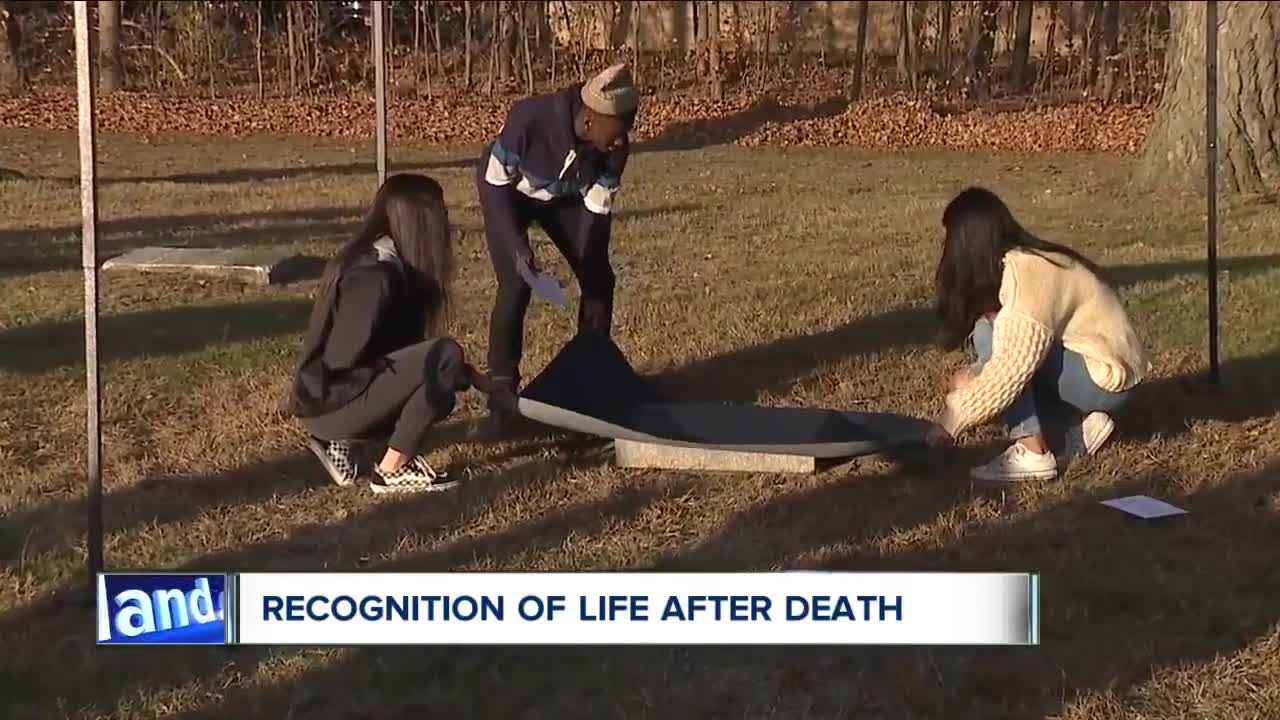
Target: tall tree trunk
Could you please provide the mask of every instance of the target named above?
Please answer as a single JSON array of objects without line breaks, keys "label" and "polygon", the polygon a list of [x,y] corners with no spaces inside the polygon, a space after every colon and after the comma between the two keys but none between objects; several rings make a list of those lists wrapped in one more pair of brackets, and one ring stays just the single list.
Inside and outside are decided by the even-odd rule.
[{"label": "tall tree trunk", "polygon": [[865,69],[864,69],[869,10],[869,0],[859,0],[859,14],[854,56],[849,87],[849,102],[857,102],[862,96]]},{"label": "tall tree trunk", "polygon": [[1058,0],[1050,0],[1049,7],[1049,21],[1046,35],[1044,60],[1041,68],[1039,85],[1042,90],[1049,92],[1052,88],[1052,78],[1055,66],[1056,56],[1055,38],[1058,21]]},{"label": "tall tree trunk", "polygon": [[0,1],[0,95],[18,95],[25,91],[25,79],[20,61],[21,33],[17,18],[13,16],[11,2]]},{"label": "tall tree trunk", "polygon": [[635,0],[633,3],[630,32],[633,57],[633,76],[636,83],[641,82],[641,59],[642,47],[641,45],[642,15],[641,15],[643,7],[640,0]]},{"label": "tall tree trunk", "polygon": [[437,71],[443,83],[448,84],[448,77],[443,59],[441,28],[441,11],[439,2],[432,2],[429,15],[432,23],[432,37],[434,45]]},{"label": "tall tree trunk", "polygon": [[900,0],[896,3],[897,7],[897,18],[898,38],[896,52],[896,62],[897,78],[899,82],[906,83],[908,79],[910,23],[910,0]]},{"label": "tall tree trunk", "polygon": [[761,15],[763,31],[763,39],[760,68],[760,79],[762,88],[766,86],[768,77],[768,64],[770,60],[770,56],[772,16],[769,0],[762,0],[759,4]]},{"label": "tall tree trunk", "polygon": [[497,48],[496,61],[499,81],[504,83],[510,80],[512,72],[508,38],[510,33],[509,8],[510,0],[498,0],[497,5],[496,32]]},{"label": "tall tree trunk", "polygon": [[257,94],[259,101],[263,100],[265,95],[262,50],[263,18],[263,1],[259,0],[256,6],[255,53],[255,57],[257,80]]},{"label": "tall tree trunk", "polygon": [[1015,91],[1021,91],[1025,86],[1029,78],[1028,69],[1030,51],[1032,23],[1034,4],[1033,0],[1018,0],[1015,5],[1015,25],[1011,67],[1011,82]]},{"label": "tall tree trunk", "polygon": [[98,52],[99,56],[98,83],[99,91],[104,95],[119,90],[122,85],[120,57],[120,0],[99,0],[99,43]]},{"label": "tall tree trunk", "polygon": [[297,6],[291,2],[285,4],[286,14],[289,66],[289,85],[291,93],[296,92],[297,86],[297,52],[295,32],[295,9]]},{"label": "tall tree trunk", "polygon": [[897,59],[899,80],[907,83],[913,93],[918,92],[918,66],[917,62],[918,36],[915,10],[909,0],[902,0],[899,4],[899,38]]},{"label": "tall tree trunk", "polygon": [[463,85],[464,89],[470,89],[472,82],[472,39],[473,35],[472,14],[472,0],[464,0],[464,81]]},{"label": "tall tree trunk", "polygon": [[1105,5],[1102,24],[1102,41],[1100,50],[1104,55],[1102,63],[1103,71],[1098,79],[1101,85],[1100,93],[1106,101],[1110,102],[1113,98],[1119,78],[1120,66],[1119,48],[1120,16],[1121,7],[1119,0],[1109,0]]},{"label": "tall tree trunk", "polygon": [[[1280,15],[1269,2],[1226,2],[1218,4],[1218,112],[1217,149],[1219,168],[1218,189],[1226,193],[1257,193],[1280,188]],[[1150,185],[1173,182],[1185,188],[1204,189],[1205,53],[1205,3],[1179,2],[1170,4],[1171,40],[1164,80],[1164,91],[1139,161],[1137,179]]]},{"label": "tall tree trunk", "polygon": [[534,94],[535,87],[534,82],[533,67],[531,54],[529,40],[526,24],[526,10],[528,5],[524,3],[517,3],[515,12],[518,14],[518,30],[522,47],[525,66],[526,76],[527,93],[530,95]]},{"label": "tall tree trunk", "polygon": [[423,29],[427,24],[423,4],[423,0],[414,0],[413,4],[414,14],[413,37],[413,49],[415,57],[419,56],[423,51],[421,37]]},{"label": "tall tree trunk", "polygon": [[1094,87],[1097,80],[1102,53],[1102,24],[1104,4],[1103,0],[1090,0],[1089,5],[1089,12],[1084,39],[1085,58],[1081,66],[1082,73],[1080,83],[1082,88],[1087,91]]},{"label": "tall tree trunk", "polygon": [[423,71],[423,66],[429,63],[429,58],[423,49],[422,35],[425,30],[427,23],[426,13],[423,6],[423,0],[414,0],[413,5],[414,12],[413,31],[413,58],[412,63],[414,70],[414,81],[415,87]]},{"label": "tall tree trunk", "polygon": [[717,100],[723,99],[723,88],[721,71],[720,24],[720,18],[719,3],[715,0],[707,2],[709,61],[709,72],[711,80],[712,96]]},{"label": "tall tree trunk", "polygon": [[[432,69],[429,55],[424,47],[423,54],[418,57],[419,68],[424,79],[426,95],[428,99],[434,98],[435,78]],[[428,20],[424,9],[424,15],[422,19],[425,32],[425,24]]]},{"label": "tall tree trunk", "polygon": [[313,85],[317,75],[321,71],[323,58],[321,47],[321,8],[319,0],[312,0],[312,45],[313,61],[307,77],[307,82],[309,86]]},{"label": "tall tree trunk", "polygon": [[216,98],[216,77],[213,53],[213,40],[214,28],[212,18],[212,0],[207,0],[203,3],[204,17],[204,32],[206,43],[206,58],[209,86],[210,99]]},{"label": "tall tree trunk", "polygon": [[952,3],[944,0],[940,5],[941,16],[940,23],[938,57],[942,76],[949,81],[951,68],[952,30]]},{"label": "tall tree trunk", "polygon": [[990,96],[990,77],[991,63],[997,26],[998,3],[993,0],[982,0],[979,7],[979,13],[975,18],[973,32],[971,33],[972,43],[969,55],[969,79],[968,88],[970,97],[983,98]]},{"label": "tall tree trunk", "polygon": [[501,0],[491,0],[490,5],[493,9],[489,35],[489,60],[486,87],[487,94],[493,95],[496,89],[497,54],[500,37]]}]

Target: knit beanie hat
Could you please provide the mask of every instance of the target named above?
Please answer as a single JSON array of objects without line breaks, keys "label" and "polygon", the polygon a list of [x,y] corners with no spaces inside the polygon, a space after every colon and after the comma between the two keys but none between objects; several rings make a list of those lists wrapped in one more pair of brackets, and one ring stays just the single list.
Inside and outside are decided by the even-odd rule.
[{"label": "knit beanie hat", "polygon": [[582,100],[587,107],[600,114],[612,116],[623,116],[635,110],[639,102],[639,93],[633,83],[629,68],[624,62],[605,69],[584,84],[581,93]]}]

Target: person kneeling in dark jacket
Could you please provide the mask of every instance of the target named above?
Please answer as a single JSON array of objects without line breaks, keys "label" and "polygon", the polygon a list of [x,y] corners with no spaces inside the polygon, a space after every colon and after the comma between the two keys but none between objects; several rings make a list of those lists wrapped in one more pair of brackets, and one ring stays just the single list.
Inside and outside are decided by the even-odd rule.
[{"label": "person kneeling in dark jacket", "polygon": [[375,492],[442,490],[453,486],[457,480],[433,469],[421,454],[429,429],[452,413],[458,393],[473,388],[495,394],[491,402],[514,404],[515,399],[468,364],[460,344],[443,334],[449,312],[454,263],[449,222],[441,186],[430,177],[400,173],[385,180],[358,235],[340,249],[326,267],[292,388],[290,410],[309,432],[308,445],[338,485],[351,485],[361,473],[352,455],[352,442],[390,437],[371,486]]}]

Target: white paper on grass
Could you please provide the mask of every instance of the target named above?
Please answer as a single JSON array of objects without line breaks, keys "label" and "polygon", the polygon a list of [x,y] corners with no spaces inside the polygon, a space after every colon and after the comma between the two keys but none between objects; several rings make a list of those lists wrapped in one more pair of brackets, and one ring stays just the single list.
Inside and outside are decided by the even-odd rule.
[{"label": "white paper on grass", "polygon": [[517,271],[534,292],[545,300],[559,306],[566,306],[570,303],[568,296],[555,279],[551,275],[544,273],[533,274],[524,264],[517,263]]},{"label": "white paper on grass", "polygon": [[1143,495],[1135,495],[1102,501],[1101,504],[1114,508],[1143,519],[1153,519],[1186,514],[1187,511],[1163,501]]}]

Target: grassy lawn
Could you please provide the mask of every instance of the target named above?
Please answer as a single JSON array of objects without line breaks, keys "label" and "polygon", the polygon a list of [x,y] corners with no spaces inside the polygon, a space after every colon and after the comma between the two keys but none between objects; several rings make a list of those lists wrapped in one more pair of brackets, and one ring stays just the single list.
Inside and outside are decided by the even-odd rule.
[{"label": "grassy lawn", "polygon": [[[1216,395],[1188,394],[1183,385],[1205,362],[1203,203],[1192,197],[1158,196],[1129,187],[1129,161],[1113,157],[709,148],[634,157],[612,251],[620,280],[616,340],[639,368],[709,397],[931,415],[939,407],[943,374],[962,359],[934,348],[929,298],[944,202],[971,182],[997,189],[1035,233],[1079,247],[1110,268],[1156,357],[1157,374],[1120,418],[1121,434],[1104,452],[1059,481],[1000,494],[972,487],[964,470],[1000,447],[988,430],[933,471],[878,462],[804,478],[630,471],[547,438],[499,446],[466,443],[462,431],[481,405],[470,395],[440,432],[436,458],[475,471],[469,486],[446,497],[383,498],[330,486],[280,409],[313,288],[256,288],[227,281],[103,274],[101,326],[108,566],[221,570],[552,569],[766,570],[773,568],[1024,570],[1044,573],[1041,648],[757,648],[213,650],[93,648],[92,612],[56,600],[84,583],[84,393],[75,142],[71,134],[0,130],[5,164],[25,177],[0,183],[0,590],[0,718],[337,717],[1226,718],[1280,718],[1280,207],[1259,203],[1228,206],[1220,250],[1225,390]],[[349,235],[375,188],[371,148],[294,138],[221,139],[102,137],[101,243],[113,251],[144,244],[279,245],[326,254]],[[447,187],[462,266],[455,337],[480,360],[493,290],[468,165],[476,149],[394,149],[394,169],[427,170]],[[570,335],[574,314],[535,303],[528,322],[525,373],[531,378]],[[1168,524],[1142,525],[1096,502],[1143,491],[1190,508],[1189,516]],[[567,283],[570,275],[547,242],[539,255]]]}]

